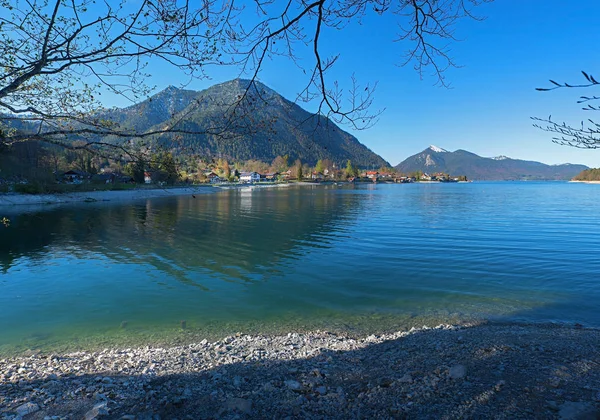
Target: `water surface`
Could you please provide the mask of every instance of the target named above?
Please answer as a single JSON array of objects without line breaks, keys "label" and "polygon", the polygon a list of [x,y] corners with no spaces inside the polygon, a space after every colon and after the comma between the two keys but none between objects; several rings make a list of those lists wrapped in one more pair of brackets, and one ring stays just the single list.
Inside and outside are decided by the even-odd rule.
[{"label": "water surface", "polygon": [[335,186],[239,189],[198,196],[153,199],[127,204],[84,203],[14,214],[0,238],[0,352],[29,349],[84,348],[89,346],[187,340],[204,335],[236,332],[267,332],[322,328],[366,333],[436,322],[482,319],[535,322],[576,322],[600,327],[600,224],[596,223],[600,208],[600,186],[563,183],[498,183]]}]

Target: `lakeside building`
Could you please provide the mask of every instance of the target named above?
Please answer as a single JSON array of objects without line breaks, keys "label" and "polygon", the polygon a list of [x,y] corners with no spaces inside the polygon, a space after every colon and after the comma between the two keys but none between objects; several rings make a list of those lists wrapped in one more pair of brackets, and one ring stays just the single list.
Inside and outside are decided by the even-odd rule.
[{"label": "lakeside building", "polygon": [[262,179],[259,173],[252,171],[254,172],[241,172],[239,176],[239,181],[242,182],[251,183],[258,182]]}]

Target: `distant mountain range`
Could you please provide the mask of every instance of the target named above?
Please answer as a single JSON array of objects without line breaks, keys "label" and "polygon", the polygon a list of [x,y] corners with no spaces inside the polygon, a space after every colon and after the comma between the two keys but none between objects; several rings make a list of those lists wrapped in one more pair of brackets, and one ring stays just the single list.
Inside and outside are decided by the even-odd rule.
[{"label": "distant mountain range", "polygon": [[465,175],[472,180],[568,180],[572,178],[583,170],[588,169],[586,165],[574,164],[550,165],[538,162],[513,159],[503,156],[491,158],[482,157],[464,150],[458,150],[450,152],[433,145],[421,152],[409,157],[395,167],[399,172],[408,173],[419,171],[430,173],[443,172],[454,176]]},{"label": "distant mountain range", "polygon": [[[132,128],[139,132],[163,129],[167,127],[187,131],[195,134],[163,134],[152,139],[149,146],[154,142],[176,153],[220,157],[236,160],[254,159],[270,163],[278,155],[288,155],[290,164],[297,159],[314,166],[318,159],[328,159],[340,165],[345,165],[347,160],[360,167],[389,166],[388,162],[359,142],[355,137],[341,129],[330,120],[322,116],[315,116],[261,83],[240,79],[236,79],[225,83],[215,85],[203,91],[182,90],[171,86],[142,102],[126,108],[107,111],[101,117],[118,123],[124,128]],[[238,102],[239,106],[234,110],[232,104]],[[113,142],[124,141],[119,139],[108,139]],[[203,134],[207,130],[212,133]]]}]

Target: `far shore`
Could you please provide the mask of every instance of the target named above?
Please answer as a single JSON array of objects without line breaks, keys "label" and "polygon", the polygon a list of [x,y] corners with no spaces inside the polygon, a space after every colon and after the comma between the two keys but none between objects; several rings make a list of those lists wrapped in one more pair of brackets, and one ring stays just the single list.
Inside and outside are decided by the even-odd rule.
[{"label": "far shore", "polygon": [[572,180],[568,182],[574,183],[578,183],[595,184],[600,184],[600,181],[588,181],[576,180]]}]

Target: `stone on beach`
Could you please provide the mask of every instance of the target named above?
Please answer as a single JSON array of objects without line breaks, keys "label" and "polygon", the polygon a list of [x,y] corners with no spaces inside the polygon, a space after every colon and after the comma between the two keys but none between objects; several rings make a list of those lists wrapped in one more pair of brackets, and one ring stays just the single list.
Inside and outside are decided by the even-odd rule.
[{"label": "stone on beach", "polygon": [[450,368],[449,371],[449,377],[453,379],[461,379],[465,377],[467,372],[466,367],[463,365],[458,364],[460,365],[455,365]]},{"label": "stone on beach", "polygon": [[19,416],[25,416],[29,414],[37,412],[40,409],[38,405],[30,402],[25,403],[21,405],[22,406],[17,407],[16,412]]}]

